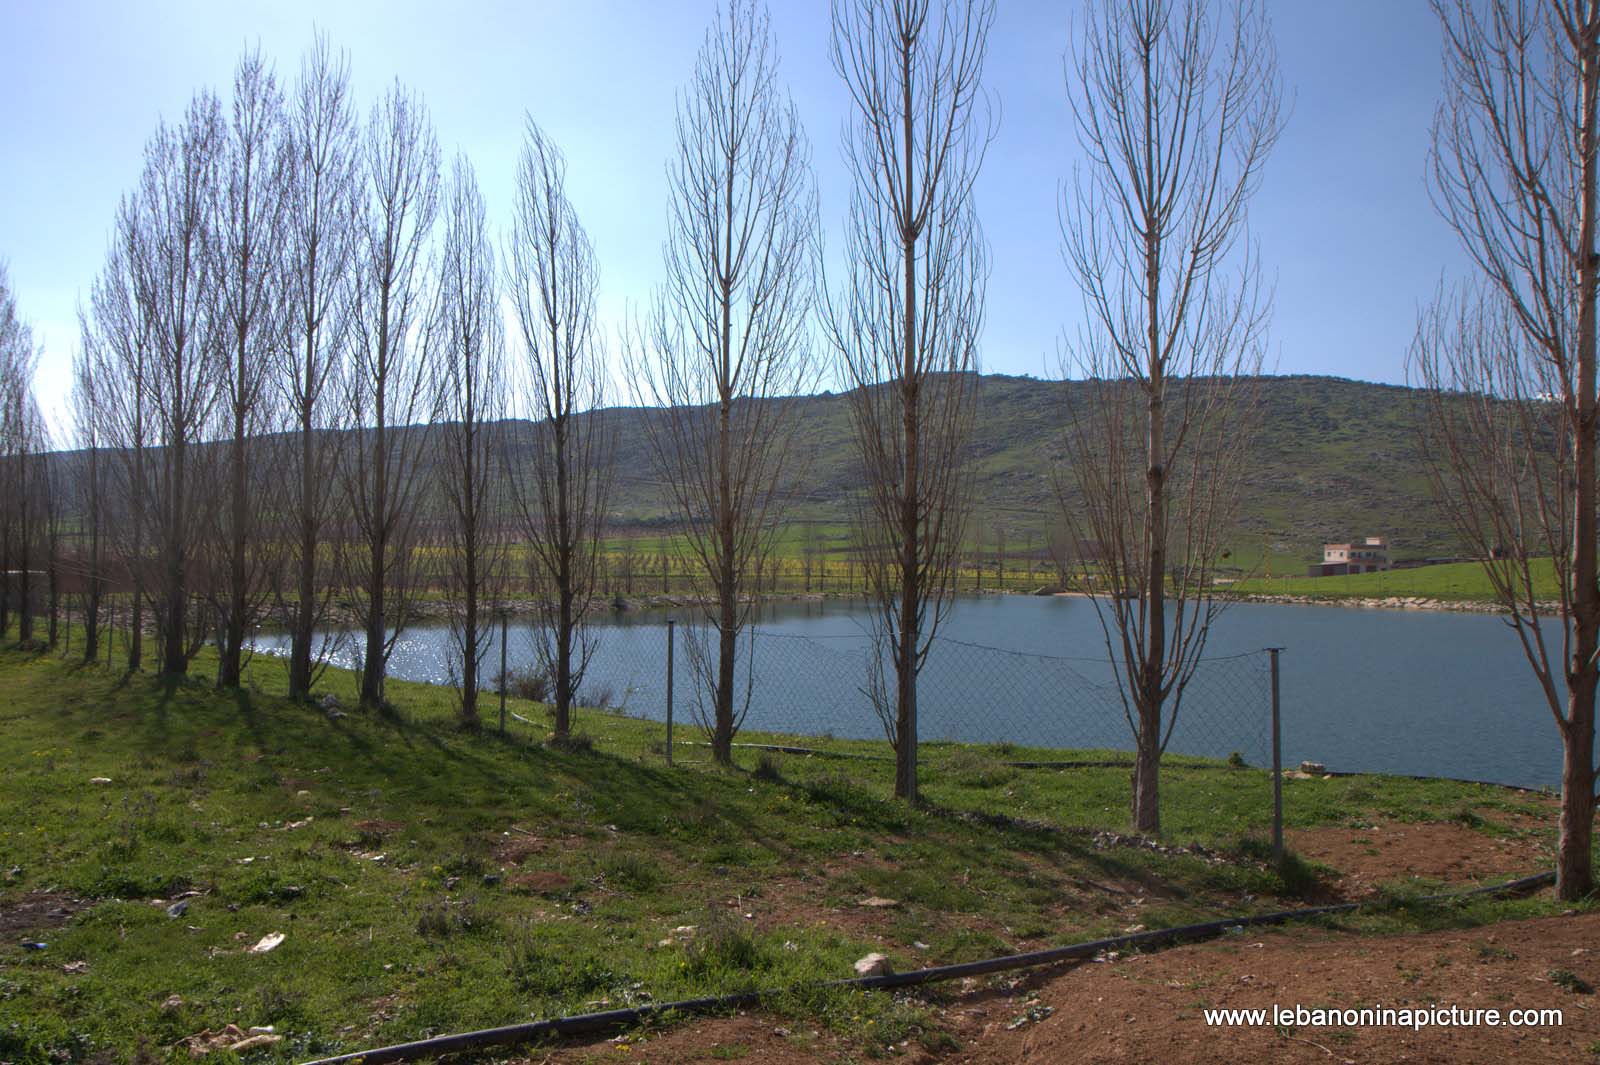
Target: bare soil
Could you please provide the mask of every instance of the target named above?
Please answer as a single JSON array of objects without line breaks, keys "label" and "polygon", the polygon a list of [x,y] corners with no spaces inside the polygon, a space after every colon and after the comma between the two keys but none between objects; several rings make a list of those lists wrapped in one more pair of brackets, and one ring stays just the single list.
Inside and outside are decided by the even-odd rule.
[{"label": "bare soil", "polygon": [[87,907],[89,903],[61,893],[47,892],[32,892],[13,904],[0,907],[0,935],[8,939],[27,933],[35,933],[61,926],[74,913]]},{"label": "bare soil", "polygon": [[1330,886],[1334,895],[1354,900],[1375,894],[1383,883],[1417,878],[1457,885],[1500,882],[1553,866],[1554,858],[1544,841],[1530,834],[1492,836],[1457,822],[1411,822],[1381,821],[1365,827],[1327,827],[1286,832],[1287,845],[1304,858],[1329,867],[1339,874]]}]

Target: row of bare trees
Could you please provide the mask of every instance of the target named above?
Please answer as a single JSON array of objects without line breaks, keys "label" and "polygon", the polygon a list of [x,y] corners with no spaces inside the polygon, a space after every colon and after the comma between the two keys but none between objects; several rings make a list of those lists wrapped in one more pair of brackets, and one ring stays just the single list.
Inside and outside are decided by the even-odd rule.
[{"label": "row of bare trees", "polygon": [[[396,85],[360,120],[344,60],[319,40],[287,89],[256,53],[241,59],[227,104],[206,92],[150,138],[140,179],[119,206],[105,264],[84,309],[73,415],[84,462],[77,515],[89,656],[96,654],[102,599],[119,573],[135,634],[151,622],[164,671],[181,672],[205,639],[219,646],[221,684],[238,684],[253,628],[273,614],[291,631],[290,690],[307,696],[329,649],[317,641],[339,599],[359,631],[362,701],[381,705],[389,656],[415,609],[426,543],[447,560],[463,720],[475,722],[491,615],[508,588],[525,580],[544,607],[540,655],[553,680],[556,731],[564,733],[594,640],[588,629],[607,514],[616,413],[605,414],[608,345],[596,317],[598,265],[568,196],[561,152],[528,121],[511,224],[497,249],[470,163],[454,159],[446,182],[425,106]],[[950,603],[969,507],[968,449],[989,262],[973,191],[996,121],[981,79],[994,8],[988,0],[834,0],[831,57],[852,102],[842,148],[852,186],[841,276],[826,277],[807,136],[781,84],[769,20],[755,0],[734,0],[710,28],[679,102],[662,285],[617,341],[705,606],[691,645],[716,759],[732,758],[751,599],[807,455],[794,403],[832,362],[849,390],[860,478],[855,537],[876,606],[878,665],[871,687],[897,758],[896,795],[917,797],[917,677]],[[1089,400],[1070,413],[1059,497],[1100,616],[1137,752],[1132,791],[1136,827],[1159,830],[1159,763],[1219,607],[1212,577],[1238,496],[1270,306],[1247,210],[1283,121],[1270,27],[1259,0],[1088,0],[1065,80],[1084,163],[1060,189],[1061,250],[1084,303],[1083,325],[1063,340],[1063,368],[1090,381]],[[1565,739],[1560,892],[1571,899],[1591,889],[1595,700],[1600,679],[1596,538],[1596,327],[1600,0],[1434,0],[1445,32],[1448,92],[1435,132],[1434,192],[1484,278],[1425,318],[1416,360],[1431,399],[1435,484],[1489,567]],[[8,570],[0,601],[32,633],[38,560],[58,557],[60,515],[31,384],[33,342],[0,284],[0,550]],[[1554,559],[1561,601],[1553,619],[1535,592],[1541,560]],[[535,420],[531,438],[507,430],[517,414]]]},{"label": "row of bare trees", "polygon": [[[153,628],[162,671],[182,674],[204,642],[217,645],[219,686],[238,686],[256,627],[274,619],[290,632],[290,694],[307,697],[332,649],[328,631],[354,629],[362,704],[381,707],[390,655],[416,612],[423,576],[441,557],[451,570],[451,610],[462,721],[475,726],[492,613],[515,579],[542,599],[588,603],[595,568],[572,563],[593,556],[602,531],[610,438],[596,431],[565,461],[573,416],[598,404],[602,352],[591,339],[596,273],[583,230],[566,198],[560,153],[531,122],[518,182],[518,218],[498,248],[470,162],[458,157],[444,179],[433,127],[421,99],[396,84],[360,118],[345,58],[319,39],[286,89],[258,52],[240,59],[226,105],[208,91],[197,94],[178,123],[163,123],[147,144],[141,178],[119,206],[105,264],[82,311],[73,412],[85,472],[78,565],[90,574],[85,655],[94,656],[101,604],[115,572],[134,636]],[[534,419],[528,439],[548,462],[513,453],[505,418],[520,412]],[[534,552],[526,572],[512,573],[513,542],[555,539],[559,552]],[[524,325],[509,352],[500,307],[509,298]],[[580,665],[552,655],[552,671],[568,694]],[[129,639],[129,667],[140,668],[143,639]],[[506,499],[549,502],[520,508],[519,528]],[[555,534],[556,515],[578,515]],[[26,554],[7,549],[26,575]],[[582,615],[564,629],[570,645]],[[573,314],[592,323],[574,331]]]},{"label": "row of bare trees", "polygon": [[[219,683],[238,684],[253,629],[270,616],[290,630],[290,692],[308,696],[329,650],[321,636],[341,602],[357,637],[363,703],[381,705],[389,658],[415,610],[423,566],[445,559],[463,719],[475,723],[491,614],[512,583],[528,580],[544,608],[540,655],[551,676],[557,732],[564,732],[593,642],[585,627],[598,577],[615,421],[597,413],[608,397],[594,253],[566,195],[562,155],[530,120],[519,165],[512,222],[497,250],[469,162],[457,158],[446,182],[426,107],[395,85],[360,120],[343,58],[319,40],[286,88],[257,53],[242,58],[226,105],[207,92],[151,138],[139,184],[121,203],[106,263],[84,311],[76,411],[92,470],[86,528],[95,573],[124,573],[135,633],[149,609],[164,670],[180,673],[206,639],[220,648]],[[837,0],[832,13],[832,60],[852,103],[842,148],[852,182],[842,275],[825,277],[808,138],[782,85],[768,16],[756,0],[737,0],[717,15],[679,99],[662,285],[618,341],[706,612],[690,643],[716,759],[728,762],[742,714],[740,663],[756,585],[807,457],[795,403],[833,363],[849,389],[861,479],[855,538],[876,606],[878,665],[871,687],[897,758],[896,794],[917,798],[917,678],[949,606],[970,507],[969,439],[989,262],[973,191],[998,119],[981,81],[994,5],[982,0]],[[1253,369],[1264,315],[1254,287],[1220,283],[1276,122],[1276,85],[1259,13],[1246,4],[1220,36],[1200,1],[1094,5],[1073,98],[1094,175],[1077,186],[1082,212],[1062,211],[1068,257],[1096,315],[1075,354],[1106,400],[1077,418],[1081,535],[1118,546],[1108,570],[1107,644],[1123,670],[1142,761],[1135,788],[1140,826],[1155,829],[1155,760],[1211,617],[1206,576],[1226,514],[1230,450],[1215,434],[1231,390],[1199,383]],[[1177,598],[1177,638],[1165,643],[1168,588]],[[531,440],[508,432],[506,417],[535,419]]]}]

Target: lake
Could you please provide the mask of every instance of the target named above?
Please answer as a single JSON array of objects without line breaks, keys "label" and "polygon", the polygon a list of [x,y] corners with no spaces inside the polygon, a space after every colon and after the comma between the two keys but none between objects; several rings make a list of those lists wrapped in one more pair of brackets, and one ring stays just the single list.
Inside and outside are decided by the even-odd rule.
[{"label": "lake", "polygon": [[[1491,615],[1240,603],[1229,608],[1216,623],[1202,665],[1186,694],[1167,749],[1220,758],[1237,751],[1253,765],[1270,764],[1267,657],[1260,649],[1280,646],[1284,764],[1314,759],[1338,770],[1450,776],[1538,787],[1559,783],[1561,748],[1557,731],[1512,631]],[[959,599],[942,627],[918,685],[922,738],[1057,747],[1129,749],[1130,738],[1093,603],[1078,598],[989,596]],[[746,728],[856,738],[883,738],[870,697],[868,610],[860,601],[778,603],[765,608],[741,658],[739,682]],[[595,658],[581,689],[586,698],[657,720],[665,716],[666,611],[602,614]],[[434,624],[407,630],[391,658],[391,675],[410,680],[447,683],[450,676],[448,627]],[[697,707],[695,677],[707,664],[690,610],[679,610],[675,651],[675,713],[680,724],[692,724]],[[536,661],[528,623],[510,623],[509,667],[530,668]],[[256,643],[264,652],[284,652],[284,637],[263,635]],[[498,640],[485,660],[487,675],[499,671]],[[350,647],[336,655],[336,664],[354,664]]]}]

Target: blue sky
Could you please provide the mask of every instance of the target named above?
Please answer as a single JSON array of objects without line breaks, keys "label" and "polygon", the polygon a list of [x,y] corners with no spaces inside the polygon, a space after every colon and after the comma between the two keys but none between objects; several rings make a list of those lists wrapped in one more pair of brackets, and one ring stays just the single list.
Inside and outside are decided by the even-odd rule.
[{"label": "blue sky", "polygon": [[[493,219],[507,221],[523,112],[529,112],[568,153],[570,193],[595,242],[602,273],[603,311],[613,317],[646,296],[658,276],[665,217],[664,163],[671,148],[674,92],[689,76],[715,0],[533,0],[501,3],[323,2],[127,4],[6,0],[0,22],[0,244],[21,306],[45,349],[39,387],[46,405],[59,409],[76,336],[74,308],[100,264],[117,197],[136,181],[144,141],[160,117],[177,117],[197,87],[225,89],[240,49],[256,42],[289,81],[316,27],[349,52],[357,95],[363,106],[396,77],[425,95],[445,153],[463,150],[474,163]],[[1458,246],[1429,203],[1424,179],[1429,126],[1440,88],[1439,32],[1424,0],[1268,1],[1291,111],[1250,216],[1277,299],[1270,360],[1280,373],[1321,373],[1399,383],[1417,311],[1444,277],[1463,271]],[[1080,302],[1060,258],[1056,191],[1078,156],[1063,88],[1062,60],[1077,0],[999,0],[985,80],[1003,115],[976,192],[993,259],[982,359],[986,371],[1055,374],[1057,337],[1080,318]],[[838,154],[847,101],[827,58],[827,0],[792,0],[771,7],[782,70],[811,138],[829,247],[839,248],[848,187]]]}]

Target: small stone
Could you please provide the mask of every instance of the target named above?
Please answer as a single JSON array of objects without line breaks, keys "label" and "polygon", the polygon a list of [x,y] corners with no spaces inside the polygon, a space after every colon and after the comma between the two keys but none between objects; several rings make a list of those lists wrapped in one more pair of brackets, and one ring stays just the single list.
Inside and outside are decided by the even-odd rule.
[{"label": "small stone", "polygon": [[89,966],[87,961],[80,960],[68,963],[62,967],[63,973],[70,975],[80,975],[88,972]]},{"label": "small stone", "polygon": [[874,952],[867,955],[855,962],[853,968],[858,977],[870,977],[893,974],[893,969],[887,956],[883,954]]},{"label": "small stone", "polygon": [[111,778],[98,776],[90,778],[89,782],[93,785],[108,785],[112,783]]},{"label": "small stone", "polygon": [[184,916],[190,906],[187,898],[176,902],[166,908],[166,913],[169,918],[178,918]]},{"label": "small stone", "polygon": [[874,896],[863,899],[858,902],[858,906],[869,908],[894,908],[900,906],[900,902],[897,900]]},{"label": "small stone", "polygon": [[183,999],[178,994],[173,994],[162,1003],[160,1008],[164,1012],[170,1012],[182,1008],[185,1004]]},{"label": "small stone", "polygon": [[323,696],[319,703],[320,708],[327,712],[338,710],[342,704],[338,696],[332,693],[328,693]]}]

